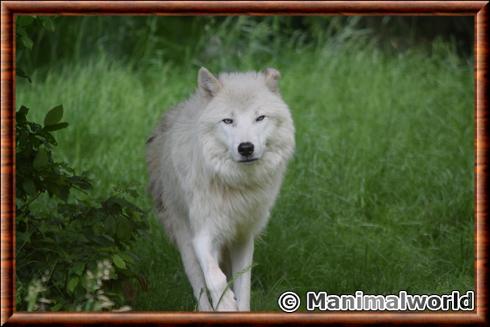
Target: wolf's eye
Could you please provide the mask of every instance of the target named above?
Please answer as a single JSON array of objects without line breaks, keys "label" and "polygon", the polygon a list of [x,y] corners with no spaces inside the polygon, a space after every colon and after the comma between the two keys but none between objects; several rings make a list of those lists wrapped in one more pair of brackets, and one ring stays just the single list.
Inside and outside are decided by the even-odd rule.
[{"label": "wolf's eye", "polygon": [[265,116],[266,115],[262,115],[256,118],[257,123],[258,122],[264,120]]},{"label": "wolf's eye", "polygon": [[226,118],[226,119],[221,120],[226,124],[232,124],[233,123],[233,119]]}]

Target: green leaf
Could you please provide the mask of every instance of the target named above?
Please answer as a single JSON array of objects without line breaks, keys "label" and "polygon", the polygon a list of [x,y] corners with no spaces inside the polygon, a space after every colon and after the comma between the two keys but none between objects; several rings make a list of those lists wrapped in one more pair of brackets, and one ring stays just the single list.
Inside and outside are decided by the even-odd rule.
[{"label": "green leaf", "polygon": [[28,179],[23,182],[22,186],[25,192],[30,195],[34,195],[36,193],[36,189],[35,185],[31,179]]},{"label": "green leaf", "polygon": [[65,202],[69,199],[68,198],[70,192],[70,188],[66,186],[62,185],[58,185],[52,189],[53,193],[60,199]]},{"label": "green leaf", "polygon": [[51,306],[49,310],[52,311],[61,311],[59,310],[63,307],[63,303],[61,302],[59,303],[58,303],[53,306]]},{"label": "green leaf", "polygon": [[134,263],[134,262],[133,258],[129,255],[125,253],[121,253],[121,257],[126,261],[124,262],[128,262],[130,264]]},{"label": "green leaf", "polygon": [[26,121],[26,117],[29,110],[28,108],[22,105],[19,109],[16,114],[16,121],[19,122],[23,121],[22,122]]},{"label": "green leaf", "polygon": [[76,274],[81,277],[85,268],[85,264],[80,262],[78,262],[73,266],[71,270]]},{"label": "green leaf", "polygon": [[82,176],[73,176],[69,179],[72,184],[80,188],[80,189],[87,190],[92,188],[92,185],[89,179]]},{"label": "green leaf", "polygon": [[116,229],[117,226],[114,217],[108,215],[104,222],[105,223],[106,231],[106,232],[113,233]]},{"label": "green leaf", "polygon": [[39,170],[47,166],[49,157],[47,152],[44,148],[40,148],[33,162],[33,167],[37,170]]},{"label": "green leaf", "polygon": [[56,139],[50,134],[49,133],[45,133],[44,136],[46,141],[51,144],[53,145],[57,145]]},{"label": "green leaf", "polygon": [[73,293],[74,289],[75,289],[79,282],[79,277],[77,276],[72,276],[69,280],[67,284],[67,290],[71,293]]},{"label": "green leaf", "polygon": [[118,268],[122,269],[126,269],[126,265],[123,259],[117,254],[116,254],[112,256],[112,259],[114,263]]},{"label": "green leaf", "polygon": [[67,127],[69,124],[65,122],[61,122],[63,123],[52,124],[54,125],[48,125],[44,127],[44,130],[47,131],[54,131],[62,129]]},{"label": "green leaf", "polygon": [[133,231],[130,227],[127,220],[121,216],[121,217],[118,218],[118,223],[116,229],[116,235],[119,241],[125,242],[131,238],[132,232]]},{"label": "green leaf", "polygon": [[44,121],[44,126],[47,126],[56,124],[60,122],[63,116],[63,107],[62,105],[58,105],[50,110],[46,115]]}]

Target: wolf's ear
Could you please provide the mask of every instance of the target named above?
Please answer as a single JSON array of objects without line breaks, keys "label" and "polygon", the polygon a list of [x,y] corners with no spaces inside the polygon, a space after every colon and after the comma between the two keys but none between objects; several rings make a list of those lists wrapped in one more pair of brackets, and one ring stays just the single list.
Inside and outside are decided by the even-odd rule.
[{"label": "wolf's ear", "polygon": [[205,68],[201,67],[198,73],[198,84],[199,88],[203,94],[210,97],[214,97],[218,92],[221,89],[222,85],[220,81],[210,72]]},{"label": "wolf's ear", "polygon": [[281,76],[280,72],[277,70],[273,68],[266,68],[263,72],[263,73],[265,77],[265,81],[268,88],[273,92],[278,92],[278,82]]}]

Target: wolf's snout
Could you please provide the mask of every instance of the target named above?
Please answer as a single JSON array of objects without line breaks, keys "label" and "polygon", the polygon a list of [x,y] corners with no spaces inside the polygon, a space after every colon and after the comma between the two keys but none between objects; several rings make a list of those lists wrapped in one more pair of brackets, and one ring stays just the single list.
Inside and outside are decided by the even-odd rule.
[{"label": "wolf's snout", "polygon": [[240,143],[238,147],[238,152],[243,156],[247,157],[252,155],[254,151],[254,146],[252,143],[248,142],[243,142],[245,143]]}]

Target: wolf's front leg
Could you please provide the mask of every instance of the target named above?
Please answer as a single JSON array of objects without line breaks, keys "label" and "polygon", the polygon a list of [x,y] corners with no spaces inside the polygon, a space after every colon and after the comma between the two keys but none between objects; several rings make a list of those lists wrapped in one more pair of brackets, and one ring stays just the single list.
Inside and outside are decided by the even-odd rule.
[{"label": "wolf's front leg", "polygon": [[251,280],[251,275],[254,247],[254,237],[252,236],[244,240],[234,242],[230,247],[230,251],[232,263],[232,270],[234,281],[234,289],[238,304],[239,311],[250,311],[250,302]]},{"label": "wolf's front leg", "polygon": [[202,231],[192,239],[195,252],[202,269],[208,290],[209,290],[212,300],[214,309],[218,311],[237,311],[238,307],[231,288],[227,287],[227,282],[225,274],[221,270],[219,266],[219,256],[220,250],[217,244],[210,236],[208,232]]}]

